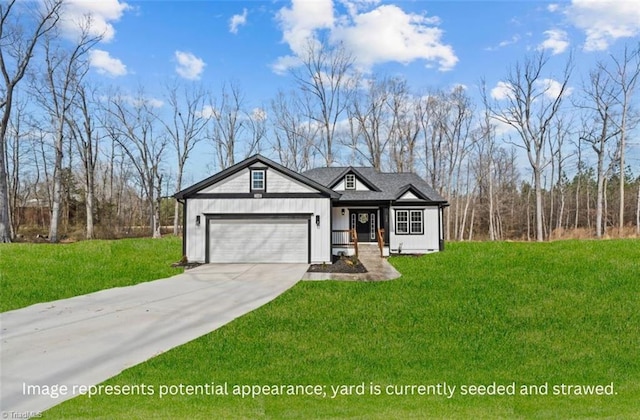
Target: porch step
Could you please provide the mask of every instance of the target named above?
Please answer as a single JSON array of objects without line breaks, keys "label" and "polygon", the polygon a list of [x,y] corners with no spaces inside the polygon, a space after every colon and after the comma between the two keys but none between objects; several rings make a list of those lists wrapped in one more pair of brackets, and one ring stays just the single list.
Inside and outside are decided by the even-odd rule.
[{"label": "porch step", "polygon": [[377,244],[375,243],[358,243],[358,250],[359,254],[363,255],[380,256],[380,250]]}]

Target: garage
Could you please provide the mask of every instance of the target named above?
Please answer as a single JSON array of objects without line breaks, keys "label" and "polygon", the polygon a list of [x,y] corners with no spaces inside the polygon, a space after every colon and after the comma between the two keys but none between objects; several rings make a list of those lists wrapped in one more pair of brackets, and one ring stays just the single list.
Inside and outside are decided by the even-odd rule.
[{"label": "garage", "polygon": [[253,218],[208,218],[208,231],[206,236],[207,262],[212,263],[308,263],[310,259],[310,216],[306,214],[281,216],[271,215],[249,216]]}]

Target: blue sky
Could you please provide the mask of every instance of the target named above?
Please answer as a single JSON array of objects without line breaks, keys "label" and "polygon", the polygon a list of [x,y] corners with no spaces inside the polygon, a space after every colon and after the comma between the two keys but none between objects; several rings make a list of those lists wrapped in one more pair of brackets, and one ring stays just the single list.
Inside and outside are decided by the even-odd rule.
[{"label": "blue sky", "polygon": [[[573,50],[579,63],[588,63],[640,36],[640,1],[610,1],[576,0],[570,2],[514,1],[387,1],[369,0],[343,1],[333,0],[269,1],[121,1],[114,0],[92,1],[72,0],[78,6],[96,14],[103,13],[104,19],[96,19],[96,30],[109,34],[96,49],[100,51],[94,60],[94,72],[120,84],[142,83],[150,85],[175,77],[212,84],[235,79],[259,101],[270,96],[271,87],[286,87],[290,81],[285,75],[280,75],[287,57],[295,56],[306,38],[323,33],[331,40],[344,42],[365,71],[388,74],[402,74],[417,90],[459,83],[471,86],[482,77],[498,80],[506,71],[506,67],[533,50],[545,49],[560,63]],[[183,60],[182,72],[178,70],[179,59]]]},{"label": "blue sky", "polygon": [[495,96],[499,96],[499,82],[506,74],[509,66],[535,50],[545,50],[551,58],[548,77],[558,76],[570,53],[574,55],[576,67],[571,87],[579,89],[581,80],[596,61],[621,50],[626,42],[633,47],[640,38],[640,0],[578,0],[555,2],[533,1],[420,1],[345,0],[252,1],[172,1],[70,0],[67,17],[79,16],[89,12],[94,15],[94,31],[106,34],[91,54],[91,77],[103,84],[133,90],[140,84],[161,105],[164,85],[174,78],[188,83],[201,83],[215,94],[225,82],[234,81],[240,86],[250,106],[260,107],[268,104],[278,89],[287,90],[294,86],[287,72],[306,39],[323,35],[332,42],[342,42],[353,55],[359,68],[366,73],[381,75],[402,75],[417,94],[436,88],[446,89],[458,84],[466,86],[470,94],[477,95],[479,81],[484,78]]}]

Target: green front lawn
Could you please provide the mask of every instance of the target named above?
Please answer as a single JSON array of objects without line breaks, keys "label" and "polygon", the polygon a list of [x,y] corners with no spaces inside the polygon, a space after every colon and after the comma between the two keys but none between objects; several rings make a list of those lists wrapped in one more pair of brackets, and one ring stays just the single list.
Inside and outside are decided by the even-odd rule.
[{"label": "green front lawn", "polygon": [[[640,240],[572,241],[537,244],[513,243],[470,243],[448,244],[446,252],[422,257],[395,257],[390,260],[404,276],[396,281],[375,283],[341,282],[302,282],[269,304],[209,334],[126,371],[105,384],[123,386],[144,384],[154,390],[154,395],[77,397],[44,413],[44,418],[137,418],[383,418],[640,418]],[[212,384],[227,384],[229,393],[234,385],[321,385],[327,396],[259,396],[255,397],[196,395],[158,396],[162,386]],[[549,395],[461,395],[463,385],[515,385],[518,394],[522,385],[547,385]],[[444,385],[457,387],[452,399],[442,395],[386,395],[388,385]],[[551,395],[556,385],[608,385],[613,384],[614,396]],[[340,395],[331,399],[333,385],[364,385],[364,395]]]},{"label": "green front lawn", "polygon": [[61,299],[89,293],[108,288],[132,285],[141,282],[167,277],[181,273],[182,269],[171,268],[170,264],[180,259],[181,239],[174,237],[167,237],[160,239],[126,239],[114,241],[85,241],[67,244],[34,244],[30,243],[0,244],[0,312],[16,309],[38,303]]}]

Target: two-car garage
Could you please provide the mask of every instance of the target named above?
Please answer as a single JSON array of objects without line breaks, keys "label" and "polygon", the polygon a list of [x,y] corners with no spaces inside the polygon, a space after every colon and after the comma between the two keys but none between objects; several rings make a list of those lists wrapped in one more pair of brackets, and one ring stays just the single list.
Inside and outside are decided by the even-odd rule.
[{"label": "two-car garage", "polygon": [[335,191],[266,158],[259,155],[255,155],[191,186],[175,194],[175,198],[183,205],[183,258],[190,262],[209,263],[293,263],[316,264],[331,262],[331,241],[332,201],[340,196]]},{"label": "two-car garage", "polygon": [[206,255],[208,263],[310,263],[310,218],[311,214],[271,214],[257,215],[253,214],[242,217],[235,215],[207,215]]}]

